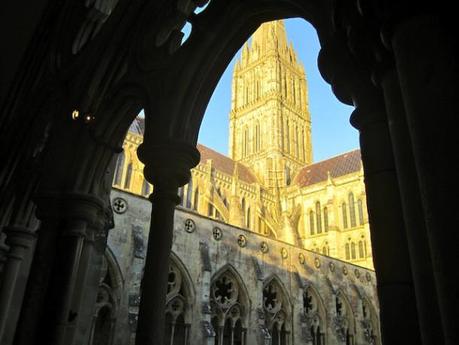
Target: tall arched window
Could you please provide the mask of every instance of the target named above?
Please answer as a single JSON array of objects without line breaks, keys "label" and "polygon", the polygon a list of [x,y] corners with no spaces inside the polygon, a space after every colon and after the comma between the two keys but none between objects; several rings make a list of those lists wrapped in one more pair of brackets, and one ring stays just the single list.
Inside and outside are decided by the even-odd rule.
[{"label": "tall arched window", "polygon": [[286,140],[286,152],[290,153],[290,133],[289,122],[287,118],[286,125],[286,136],[285,134]]},{"label": "tall arched window", "polygon": [[250,217],[251,217],[250,207],[247,208],[246,222],[246,226],[249,230],[250,229],[251,223]]},{"label": "tall arched window", "polygon": [[144,196],[148,196],[150,193],[150,186],[147,180],[144,179],[143,181],[142,188],[142,195]]},{"label": "tall arched window", "polygon": [[120,186],[121,186],[123,171],[125,160],[125,154],[123,150],[119,155],[116,164],[114,178],[114,184]]},{"label": "tall arched window", "polygon": [[197,211],[198,210],[199,202],[199,189],[200,188],[196,187],[194,192],[193,209],[193,210]]},{"label": "tall arched window", "polygon": [[348,300],[342,292],[338,292],[335,299],[336,307],[336,314],[337,316],[334,327],[344,338],[346,345],[354,345],[354,337],[355,331],[354,327],[355,321],[353,317],[353,313],[352,309]]},{"label": "tall arched window", "polygon": [[255,146],[254,150],[255,152],[259,152],[261,147],[260,143],[261,139],[260,128],[260,124],[257,122],[255,126],[255,139],[254,146]]},{"label": "tall arched window", "polygon": [[325,345],[325,326],[326,314],[325,309],[317,292],[310,287],[308,287],[303,294],[303,313],[305,317],[306,322],[305,329],[303,330],[306,334],[309,333],[309,338],[312,339],[312,345]]},{"label": "tall arched window", "polygon": [[132,172],[133,168],[132,163],[129,163],[127,167],[126,175],[125,180],[124,187],[125,189],[129,189],[131,184],[132,174]]},{"label": "tall arched window", "polygon": [[359,220],[359,224],[362,225],[364,224],[363,206],[362,200],[360,198],[358,201],[358,208]]},{"label": "tall arched window", "polygon": [[343,203],[342,206],[342,212],[343,222],[343,226],[345,229],[348,228],[347,210],[346,204],[347,203]]},{"label": "tall arched window", "polygon": [[248,150],[249,142],[249,132],[248,128],[245,128],[244,131],[243,148],[243,157],[246,157],[249,153],[249,148]]},{"label": "tall arched window", "polygon": [[363,241],[359,241],[359,245],[358,243],[359,249],[359,258],[364,258],[364,248]]},{"label": "tall arched window", "polygon": [[328,214],[328,209],[326,206],[323,210],[324,226],[325,233],[326,231],[327,233],[329,229]]},{"label": "tall arched window", "polygon": [[322,229],[321,212],[321,207],[320,202],[316,202],[316,216],[317,234],[322,233]]},{"label": "tall arched window", "polygon": [[302,132],[301,143],[302,147],[303,157],[302,157],[305,162],[306,159],[305,142],[306,134],[305,136],[305,131],[303,128]]},{"label": "tall arched window", "polygon": [[187,208],[191,208],[192,204],[191,205],[192,201],[193,183],[193,181],[191,177],[188,184],[187,183],[186,201],[185,207]]},{"label": "tall arched window", "polygon": [[289,307],[287,297],[283,290],[279,281],[274,277],[270,282],[266,284],[263,290],[263,304],[265,315],[265,326],[268,329],[272,339],[271,345],[285,345],[289,344],[289,326],[290,322],[289,311]]},{"label": "tall arched window", "polygon": [[313,235],[314,235],[315,231],[314,226],[314,214],[312,210],[309,213],[309,218],[310,230],[310,234]]},{"label": "tall arched window", "polygon": [[164,341],[164,345],[184,345],[188,344],[189,336],[190,324],[185,321],[186,316],[189,318],[188,301],[189,297],[189,293],[185,286],[185,280],[184,275],[175,262],[171,260],[169,268],[168,282],[166,300],[165,330]]},{"label": "tall arched window", "polygon": [[356,216],[355,211],[354,196],[352,192],[350,192],[348,197],[349,199],[349,205],[350,221],[351,227],[355,227],[356,225]]},{"label": "tall arched window", "polygon": [[350,260],[350,247],[349,243],[346,243],[345,246],[345,254],[346,260]]},{"label": "tall arched window", "polygon": [[244,326],[248,308],[248,297],[235,275],[230,269],[213,279],[211,286],[211,296],[212,324],[216,334],[214,340],[214,345],[233,345],[245,343],[246,329]]},{"label": "tall arched window", "polygon": [[356,246],[354,242],[352,242],[351,245],[351,257],[352,259],[356,259]]},{"label": "tall arched window", "polygon": [[185,203],[184,196],[184,186],[180,186],[178,190],[178,194],[180,198],[180,206],[184,206],[184,201]]}]

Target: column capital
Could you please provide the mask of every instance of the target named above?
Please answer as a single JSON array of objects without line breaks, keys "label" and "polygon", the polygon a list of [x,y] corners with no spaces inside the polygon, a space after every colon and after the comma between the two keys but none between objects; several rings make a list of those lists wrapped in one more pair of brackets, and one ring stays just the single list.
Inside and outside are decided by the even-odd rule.
[{"label": "column capital", "polygon": [[5,242],[8,246],[17,246],[25,248],[28,248],[32,246],[32,242],[36,239],[37,235],[34,231],[26,227],[16,226],[6,226],[3,230],[7,236]]},{"label": "column capital", "polygon": [[107,216],[106,208],[107,206],[101,199],[93,195],[82,193],[73,192],[68,193],[54,192],[44,192],[36,195],[34,199],[37,205],[37,217],[41,220],[47,219],[66,220],[78,222],[81,221],[96,228],[104,228],[110,221]]},{"label": "column capital", "polygon": [[138,158],[145,164],[144,171],[144,175],[147,180],[154,185],[156,192],[166,189],[173,188],[177,188],[186,184],[189,180],[191,176],[190,169],[196,166],[199,162],[200,158],[200,154],[195,146],[184,142],[170,140],[159,143],[150,143],[145,141],[138,147]]}]

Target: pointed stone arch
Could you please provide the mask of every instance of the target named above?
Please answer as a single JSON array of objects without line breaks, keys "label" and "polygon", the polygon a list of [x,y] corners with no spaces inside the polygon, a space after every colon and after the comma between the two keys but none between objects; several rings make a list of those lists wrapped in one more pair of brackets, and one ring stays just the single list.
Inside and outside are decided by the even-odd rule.
[{"label": "pointed stone arch", "polygon": [[237,343],[244,343],[246,336],[248,324],[248,317],[250,313],[250,301],[248,291],[241,277],[235,268],[231,264],[226,264],[216,272],[211,280],[210,299],[212,318],[212,323],[215,333],[215,344],[223,344],[231,340]]},{"label": "pointed stone arch", "polygon": [[368,297],[364,296],[361,300],[361,315],[362,317],[360,322],[362,329],[363,337],[366,343],[372,345],[381,345],[381,335],[379,325],[379,321],[375,307]]},{"label": "pointed stone arch", "polygon": [[306,342],[309,342],[313,345],[321,345],[326,343],[327,315],[325,305],[323,300],[317,289],[311,283],[303,288],[303,298],[302,321],[301,325],[302,327],[302,334]]},{"label": "pointed stone arch", "polygon": [[356,325],[355,321],[354,312],[350,302],[346,294],[341,289],[336,292],[335,298],[335,315],[333,319],[333,326],[335,334],[338,340],[342,342],[347,345],[352,345],[355,343],[356,333]]},{"label": "pointed stone arch", "polygon": [[272,275],[266,279],[263,285],[263,306],[265,317],[265,326],[270,334],[272,339],[272,344],[279,345],[285,345],[289,343],[291,337],[292,321],[292,304],[287,290],[282,282],[277,275]]}]

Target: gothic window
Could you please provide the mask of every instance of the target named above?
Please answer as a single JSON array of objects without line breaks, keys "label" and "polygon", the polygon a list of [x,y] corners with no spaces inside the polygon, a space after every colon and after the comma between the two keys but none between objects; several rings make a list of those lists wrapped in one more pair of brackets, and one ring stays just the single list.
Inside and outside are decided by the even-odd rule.
[{"label": "gothic window", "polygon": [[321,212],[321,207],[320,202],[316,202],[316,216],[317,234],[322,233],[322,229]]},{"label": "gothic window", "polygon": [[191,177],[190,180],[187,186],[186,202],[185,207],[187,208],[191,208],[193,186],[193,181]]},{"label": "gothic window", "polygon": [[180,205],[183,206],[184,206],[184,187],[182,186],[183,187],[179,187],[178,192],[178,194],[180,198]]},{"label": "gothic window", "polygon": [[304,321],[301,326],[308,342],[313,345],[325,345],[325,329],[324,320],[326,319],[325,315],[325,310],[316,291],[309,287],[303,292],[303,319]]},{"label": "gothic window", "polygon": [[116,163],[114,178],[114,184],[120,186],[121,186],[122,177],[123,173],[124,164],[125,160],[125,155],[124,151],[122,151],[119,156]]},{"label": "gothic window", "polygon": [[378,332],[379,330],[377,326],[378,324],[377,317],[376,317],[374,309],[372,305],[368,300],[364,299],[362,302],[362,319],[361,323],[363,330],[363,335],[367,344],[374,345],[380,345],[380,338]]},{"label": "gothic window", "polygon": [[314,235],[315,232],[314,227],[314,212],[311,210],[309,213],[309,218],[310,230],[310,234],[313,235]]},{"label": "gothic window", "polygon": [[345,245],[345,254],[346,260],[350,260],[350,245],[351,244],[347,243]]},{"label": "gothic window", "polygon": [[116,272],[117,272],[116,263],[113,263],[109,258],[109,254],[106,253],[102,259],[101,272],[98,291],[97,295],[95,316],[92,322],[88,345],[111,345],[114,341],[115,325],[117,314],[117,307],[119,303],[119,288],[120,284]]},{"label": "gothic window", "polygon": [[300,157],[299,146],[298,129],[297,125],[296,127],[295,125],[295,157]]},{"label": "gothic window", "polygon": [[305,131],[303,128],[302,132],[302,136],[301,139],[302,147],[303,157],[302,157],[305,162],[306,158],[305,143],[306,134],[305,136]]},{"label": "gothic window", "polygon": [[193,210],[197,211],[198,210],[199,202],[199,189],[197,186],[194,192],[193,209]]},{"label": "gothic window", "polygon": [[349,207],[350,219],[351,227],[355,227],[356,225],[356,218],[355,209],[354,196],[352,192],[350,192],[348,197],[349,199]]},{"label": "gothic window", "polygon": [[217,276],[213,281],[211,285],[211,304],[212,322],[214,330],[216,334],[214,340],[214,345],[242,345],[245,341],[246,330],[243,326],[248,310],[247,306],[248,299],[237,279],[234,273],[229,269]]},{"label": "gothic window", "polygon": [[354,242],[352,242],[351,245],[351,257],[353,260],[356,259],[356,246]]},{"label": "gothic window", "polygon": [[260,129],[260,124],[258,123],[256,123],[255,130],[255,146],[254,150],[255,152],[259,152],[261,148],[261,143],[260,145],[261,140]]},{"label": "gothic window", "polygon": [[265,325],[272,337],[272,345],[287,345],[289,342],[289,324],[290,322],[288,300],[280,284],[275,277],[267,284],[266,284],[263,290],[263,305],[265,316]]},{"label": "gothic window", "polygon": [[329,228],[328,215],[328,209],[326,206],[323,210],[324,230],[326,232],[328,232]]},{"label": "gothic window", "polygon": [[289,153],[290,153],[290,133],[289,122],[287,119],[286,124],[286,136],[285,134],[286,140],[286,152]]},{"label": "gothic window", "polygon": [[250,207],[247,208],[246,222],[246,226],[249,230],[251,225],[250,218],[251,216]]},{"label": "gothic window", "polygon": [[147,180],[144,179],[143,181],[142,190],[142,195],[147,196],[150,194],[150,186]]},{"label": "gothic window", "polygon": [[359,249],[359,258],[364,258],[364,248],[363,241],[359,241],[358,245]]},{"label": "gothic window", "polygon": [[290,185],[291,181],[291,177],[290,168],[287,166],[285,166],[285,181],[286,185]]},{"label": "gothic window", "polygon": [[341,343],[348,345],[354,345],[354,324],[353,313],[349,303],[346,297],[340,292],[338,292],[335,298],[335,302],[336,314],[333,321],[334,326],[334,330],[337,336]]},{"label": "gothic window", "polygon": [[190,326],[191,325],[184,320],[189,319],[188,299],[189,300],[188,292],[185,285],[183,273],[175,262],[171,259],[169,266],[168,283],[167,287],[166,304],[165,327],[164,345],[184,345],[188,344],[188,339]]},{"label": "gothic window", "polygon": [[125,180],[124,187],[125,189],[129,189],[131,184],[132,173],[133,169],[132,163],[129,163],[127,167],[126,175]]},{"label": "gothic window", "polygon": [[212,203],[209,202],[208,205],[208,210],[207,215],[210,217],[212,217],[214,212],[214,208],[212,204]]},{"label": "gothic window", "polygon": [[362,201],[360,198],[358,201],[358,210],[359,220],[359,224],[362,225],[364,224],[363,207]]},{"label": "gothic window", "polygon": [[248,128],[245,128],[244,130],[243,147],[243,157],[246,157],[249,153],[248,144],[249,146],[249,133]]},{"label": "gothic window", "polygon": [[342,209],[343,225],[344,229],[348,228],[348,224],[347,211],[346,203],[343,203],[342,205]]}]

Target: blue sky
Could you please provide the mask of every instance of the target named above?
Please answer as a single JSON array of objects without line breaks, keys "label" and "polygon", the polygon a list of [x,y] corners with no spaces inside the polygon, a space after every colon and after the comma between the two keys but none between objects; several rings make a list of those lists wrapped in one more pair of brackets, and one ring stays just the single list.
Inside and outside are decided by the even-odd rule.
[{"label": "blue sky", "polygon": [[[353,108],[340,103],[332,93],[330,87],[320,76],[317,66],[317,58],[320,48],[316,32],[310,24],[301,19],[290,19],[285,21],[288,39],[293,42],[294,47],[305,67],[309,93],[309,102],[312,125],[312,136],[314,161],[319,161],[359,147],[358,133],[349,123],[349,118]],[[234,63],[239,56],[239,52],[231,62],[221,78],[217,87],[214,92],[206,111],[201,127],[198,142],[224,154],[228,154],[228,132],[231,92],[231,80]]]}]

